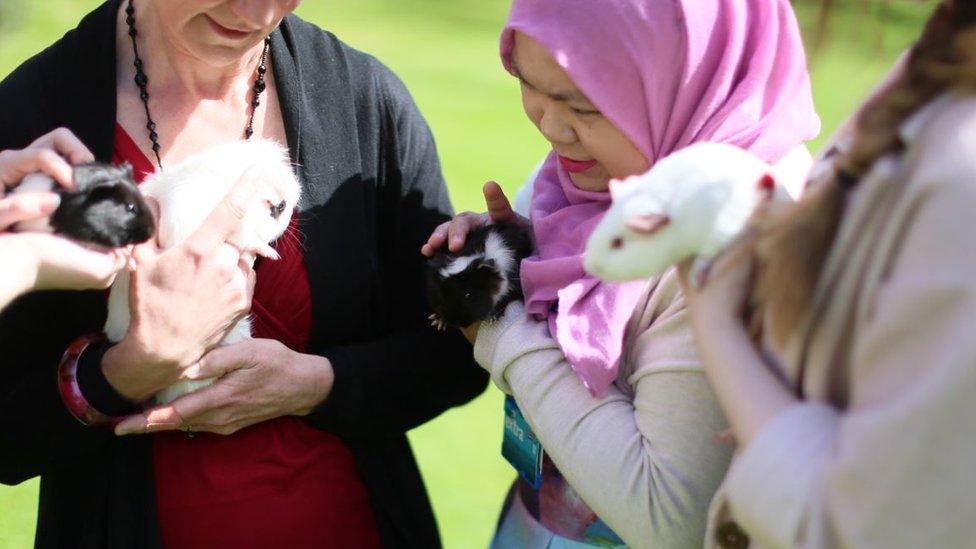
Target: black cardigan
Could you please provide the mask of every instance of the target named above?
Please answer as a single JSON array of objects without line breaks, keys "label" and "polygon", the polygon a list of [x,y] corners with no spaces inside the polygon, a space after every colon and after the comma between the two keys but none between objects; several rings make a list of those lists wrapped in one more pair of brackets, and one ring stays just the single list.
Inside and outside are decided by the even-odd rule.
[{"label": "black cardigan", "polygon": [[[427,327],[420,246],[432,229],[452,213],[431,133],[402,83],[374,58],[349,48],[334,36],[290,15],[273,35],[271,50],[289,147],[303,186],[300,222],[312,297],[312,323],[309,351],[331,359],[336,381],[327,401],[307,418],[313,426],[338,434],[351,448],[366,483],[385,547],[436,547],[440,544],[433,515],[405,433],[451,407],[465,403],[484,390],[488,377],[472,361],[470,346],[456,333],[440,334]],[[69,415],[59,397],[54,375],[61,353],[76,336],[101,330],[106,315],[103,292],[40,292],[19,299],[0,315],[0,481],[11,485],[41,474],[37,547],[159,547],[150,438],[137,436],[117,438],[108,431],[84,427]],[[101,161],[111,159],[116,113],[115,24],[120,0],[109,0],[51,47],[23,64],[0,84],[0,150],[22,147],[53,128],[65,126],[79,136]]]}]

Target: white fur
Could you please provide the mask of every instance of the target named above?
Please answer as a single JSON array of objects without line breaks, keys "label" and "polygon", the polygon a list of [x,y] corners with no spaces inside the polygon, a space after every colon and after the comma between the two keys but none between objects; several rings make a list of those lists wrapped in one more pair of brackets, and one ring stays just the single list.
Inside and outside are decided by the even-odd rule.
[{"label": "white fur", "polygon": [[[140,186],[143,194],[156,200],[159,205],[158,242],[163,249],[168,249],[184,241],[196,231],[233,186],[245,178],[258,182],[258,189],[250,205],[245,211],[240,228],[227,239],[240,248],[274,259],[278,257],[269,245],[286,231],[300,192],[300,186],[288,161],[287,150],[271,140],[253,139],[220,145],[188,159],[155,175]],[[105,333],[111,341],[120,341],[128,330],[130,319],[128,299],[129,273],[120,273],[111,289]],[[156,402],[168,402],[182,395],[210,384],[213,380],[189,381],[183,380],[156,395]],[[221,346],[235,343],[251,338],[250,320],[246,318],[236,324],[222,341]],[[276,221],[270,214],[270,206],[286,201],[285,209]]]},{"label": "white fur", "polygon": [[501,283],[499,289],[493,297],[493,302],[497,303],[500,298],[508,293],[509,288],[508,274],[514,263],[513,251],[506,246],[502,237],[496,233],[493,232],[488,234],[485,244],[485,258],[493,260],[501,276]]},{"label": "white fur", "polygon": [[[613,204],[588,241],[584,264],[586,271],[607,281],[636,280],[660,275],[670,266],[690,258],[696,258],[696,268],[703,268],[741,232],[758,203],[766,196],[757,183],[766,175],[774,173],[772,168],[753,154],[730,145],[703,143],[690,146],[659,161],[646,174],[630,178],[612,187]],[[627,227],[628,221],[645,215],[666,216],[670,223],[651,234],[642,234]],[[615,249],[612,244],[617,238],[623,245]],[[778,197],[785,195],[777,186]]]},{"label": "white fur", "polygon": [[440,275],[445,278],[462,273],[466,270],[471,263],[483,257],[483,254],[472,254],[472,255],[453,258],[445,267],[440,270]]}]

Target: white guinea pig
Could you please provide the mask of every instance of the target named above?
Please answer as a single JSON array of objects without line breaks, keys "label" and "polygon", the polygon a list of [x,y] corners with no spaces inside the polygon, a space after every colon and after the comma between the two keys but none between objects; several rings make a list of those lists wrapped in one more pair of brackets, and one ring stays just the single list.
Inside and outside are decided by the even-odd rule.
[{"label": "white guinea pig", "polygon": [[[250,204],[245,210],[240,227],[227,240],[241,249],[271,259],[277,259],[278,255],[270,244],[286,231],[300,194],[300,185],[289,162],[287,149],[272,140],[252,139],[223,144],[189,158],[153,176],[141,185],[140,189],[145,196],[155,199],[159,206],[158,237],[160,248],[168,249],[184,241],[199,228],[234,185],[247,179],[255,181],[257,190]],[[128,273],[122,272],[111,287],[105,331],[109,340],[116,342],[123,338],[130,324]],[[213,380],[180,381],[156,395],[157,403],[169,402],[182,395],[211,384]],[[245,317],[235,325],[221,341],[221,346],[235,343],[251,338],[250,319]]]},{"label": "white guinea pig", "polygon": [[587,272],[605,281],[623,281],[641,279],[662,275],[668,267],[696,257],[692,275],[699,274],[707,268],[711,261],[741,233],[758,204],[774,195],[786,199],[786,194],[776,183],[772,167],[754,155],[735,146],[711,143],[699,143],[678,151],[659,161],[647,173],[610,184],[614,203],[592,234],[587,244],[584,265]]}]

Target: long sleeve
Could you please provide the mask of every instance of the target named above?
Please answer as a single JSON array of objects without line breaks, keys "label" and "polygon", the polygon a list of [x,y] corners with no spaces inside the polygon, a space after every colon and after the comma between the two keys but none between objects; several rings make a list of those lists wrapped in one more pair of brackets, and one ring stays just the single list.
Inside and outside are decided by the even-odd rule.
[{"label": "long sleeve", "polygon": [[455,330],[440,333],[429,326],[425,281],[425,260],[419,249],[436,226],[450,218],[453,212],[431,132],[403,84],[388,70],[376,63],[377,77],[387,111],[385,122],[391,129],[387,162],[380,185],[383,200],[379,231],[385,248],[379,259],[389,287],[385,297],[390,324],[397,327],[395,333],[364,343],[333,347],[319,351],[333,363],[336,384],[325,402],[312,416],[313,423],[337,433],[352,436],[377,436],[404,432],[429,420],[451,407],[464,404],[482,392],[487,385],[487,376],[473,361],[470,344]]},{"label": "long sleeve", "polygon": [[[20,482],[82,455],[90,454],[102,448],[113,436],[110,431],[84,427],[68,413],[59,396],[56,380],[57,365],[62,354],[73,339],[86,333],[99,331],[104,320],[103,298],[99,292],[38,292],[21,298],[0,313],[0,482],[11,484]],[[53,113],[55,101],[49,83],[59,80],[51,75],[68,45],[60,43],[20,66],[0,84],[0,150],[24,147],[40,136],[66,123],[57,121]],[[88,127],[77,125],[71,129],[84,136]],[[97,102],[98,98],[90,97],[85,99]]]},{"label": "long sleeve", "polygon": [[684,305],[679,295],[677,277],[672,271],[653,290],[641,316],[639,333],[629,347],[627,360],[634,364],[625,382],[633,388],[633,398],[613,384],[603,395],[594,398],[581,384],[543,322],[528,318],[520,304],[513,304],[497,323],[482,326],[475,349],[476,360],[491,371],[494,381],[505,391],[511,393],[549,456],[578,494],[630,547],[701,547],[708,505],[725,472],[732,451],[714,437],[727,426],[696,357]]},{"label": "long sleeve", "polygon": [[976,536],[976,500],[972,492],[972,467],[976,460],[976,336],[976,244],[970,230],[976,205],[973,169],[948,173],[955,166],[972,166],[973,122],[961,126],[959,117],[947,118],[939,134],[957,143],[913,151],[915,158],[930,159],[914,171],[914,183],[923,185],[911,207],[900,248],[858,321],[849,358],[849,400],[844,407],[830,402],[805,402],[783,412],[767,424],[733,466],[725,489],[731,511],[753,539],[765,547],[905,547],[971,547]]}]

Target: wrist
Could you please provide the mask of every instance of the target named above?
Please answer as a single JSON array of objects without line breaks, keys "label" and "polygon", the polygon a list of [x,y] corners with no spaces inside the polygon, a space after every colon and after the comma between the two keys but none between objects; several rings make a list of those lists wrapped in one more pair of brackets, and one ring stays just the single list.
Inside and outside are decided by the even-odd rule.
[{"label": "wrist", "polygon": [[178,380],[180,369],[175,362],[152,355],[146,351],[144,346],[128,336],[106,352],[101,365],[104,376],[110,385],[123,397],[136,402],[144,401]]},{"label": "wrist", "polygon": [[300,367],[302,386],[308,388],[303,398],[296,399],[298,406],[293,415],[304,416],[309,414],[326,400],[333,386],[334,380],[334,371],[331,363],[328,359],[320,356],[296,353],[296,362]]}]

